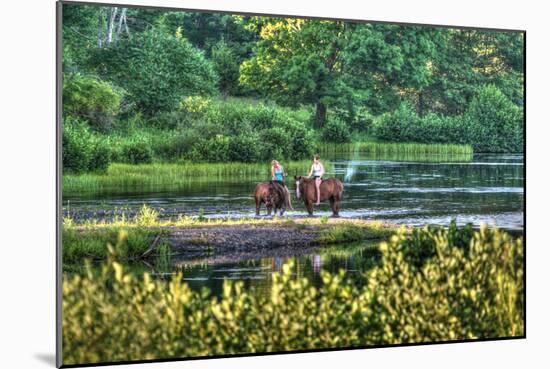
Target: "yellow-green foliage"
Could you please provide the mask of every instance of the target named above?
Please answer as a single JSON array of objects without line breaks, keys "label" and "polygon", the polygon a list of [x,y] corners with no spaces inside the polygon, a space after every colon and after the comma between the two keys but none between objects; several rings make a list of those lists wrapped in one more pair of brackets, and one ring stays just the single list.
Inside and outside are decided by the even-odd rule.
[{"label": "yellow-green foliage", "polygon": [[419,269],[410,268],[401,249],[408,234],[402,231],[381,245],[382,263],[362,277],[366,282],[360,287],[345,279],[343,274],[322,274],[323,286],[315,289],[306,279],[293,279],[291,264],[284,265],[282,273],[274,275],[270,294],[257,293],[253,290],[244,291],[242,284],[226,281],[221,298],[214,298],[205,293],[193,292],[178,274],[171,281],[155,280],[146,272],[141,278],[127,272],[111,257],[99,274],[94,274],[90,267],[84,276],[65,276],[63,283],[63,342],[64,364],[182,357],[387,344],[524,335],[523,316],[523,244],[500,231],[483,228],[475,234],[466,253],[460,248],[449,244],[447,230],[427,230],[436,241],[436,254]]},{"label": "yellow-green foliage", "polygon": [[[386,226],[382,223],[373,222],[362,224],[361,223],[357,224],[352,222],[344,222],[332,225],[321,230],[319,237],[320,244],[329,244],[362,241],[366,239],[383,239],[395,233],[396,228],[391,226]],[[327,222],[320,218],[320,223],[324,224]]]},{"label": "yellow-green foliage", "polygon": [[211,102],[210,98],[199,96],[188,96],[180,101],[179,108],[184,111],[190,113],[202,113],[206,111],[209,107]]},{"label": "yellow-green foliage", "polygon": [[401,233],[393,236],[390,241],[381,244],[382,266],[369,273],[369,289],[376,292],[376,320],[379,327],[376,331],[376,341],[383,343],[397,343],[513,336],[524,335],[523,240],[515,240],[507,233],[482,227],[479,232],[475,232],[466,251],[449,243],[450,238],[447,230],[424,230],[435,242],[436,254],[419,270],[414,272],[410,264],[406,262],[402,248],[406,236]]}]

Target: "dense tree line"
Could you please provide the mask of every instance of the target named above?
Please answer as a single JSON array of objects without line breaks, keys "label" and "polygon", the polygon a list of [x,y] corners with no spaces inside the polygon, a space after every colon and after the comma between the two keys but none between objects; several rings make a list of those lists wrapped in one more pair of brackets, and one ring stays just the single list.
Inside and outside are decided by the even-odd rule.
[{"label": "dense tree line", "polygon": [[[260,102],[276,108],[309,111],[309,118],[302,123],[322,140],[347,142],[355,137],[373,137],[390,141],[449,142],[471,143],[478,151],[520,151],[523,145],[523,34],[519,33],[305,19],[246,16],[200,12],[181,12],[150,9],[75,5],[65,4],[63,8],[63,44],[64,106],[65,118],[86,123],[91,130],[105,134],[137,120],[145,127],[172,128],[192,127],[189,122],[193,112],[181,110],[183,99],[197,97],[224,101],[228,98]],[[497,101],[499,112],[490,106],[472,106]],[[432,127],[441,134],[426,133],[426,126]],[[241,117],[245,128],[248,117]]]}]

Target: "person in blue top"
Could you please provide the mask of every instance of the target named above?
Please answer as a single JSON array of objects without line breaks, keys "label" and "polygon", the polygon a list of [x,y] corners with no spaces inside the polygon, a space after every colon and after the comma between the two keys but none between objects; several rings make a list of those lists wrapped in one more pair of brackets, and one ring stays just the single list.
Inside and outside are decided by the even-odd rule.
[{"label": "person in blue top", "polygon": [[284,187],[287,195],[287,201],[290,209],[292,209],[291,201],[290,197],[290,193],[285,183],[284,179],[287,175],[282,165],[276,160],[272,160],[271,164],[272,164],[271,168],[272,180],[279,183],[280,184]]}]

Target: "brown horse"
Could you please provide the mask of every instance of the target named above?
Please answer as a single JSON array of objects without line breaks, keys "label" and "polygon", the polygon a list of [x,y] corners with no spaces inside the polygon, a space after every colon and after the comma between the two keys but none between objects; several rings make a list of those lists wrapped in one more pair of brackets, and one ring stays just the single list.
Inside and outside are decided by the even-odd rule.
[{"label": "brown horse", "polygon": [[268,182],[262,182],[257,184],[255,188],[254,196],[256,207],[256,216],[260,216],[260,208],[262,204],[265,204],[267,211],[267,215],[270,216],[273,209],[275,213],[280,209],[280,216],[282,216],[286,210],[288,204],[290,207],[286,190],[283,185],[273,181]]},{"label": "brown horse", "polygon": [[[344,189],[342,182],[336,178],[333,177],[323,180],[320,186],[320,200],[323,202],[329,200],[334,217],[338,217]],[[315,184],[315,180],[300,176],[295,177],[296,185],[296,194],[298,198],[303,200],[309,214],[311,217],[313,214],[313,204],[316,202],[317,196]]]}]

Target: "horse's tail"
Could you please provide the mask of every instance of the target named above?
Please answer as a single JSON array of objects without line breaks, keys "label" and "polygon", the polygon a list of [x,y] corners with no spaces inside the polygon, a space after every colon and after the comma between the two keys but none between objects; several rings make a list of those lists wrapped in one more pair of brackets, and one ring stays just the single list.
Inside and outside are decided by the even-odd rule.
[{"label": "horse's tail", "polygon": [[334,179],[335,184],[334,191],[335,189],[334,194],[337,199],[340,200],[342,199],[344,190],[344,186],[342,182],[339,179],[335,178]]}]

